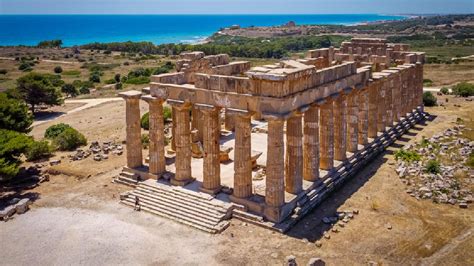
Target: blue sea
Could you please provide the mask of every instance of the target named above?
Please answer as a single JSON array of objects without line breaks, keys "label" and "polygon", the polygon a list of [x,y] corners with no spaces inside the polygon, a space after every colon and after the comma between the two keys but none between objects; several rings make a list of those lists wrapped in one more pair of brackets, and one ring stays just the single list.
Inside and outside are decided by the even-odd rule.
[{"label": "blue sea", "polygon": [[237,24],[243,27],[254,26],[266,26],[281,25],[289,21],[295,21],[298,25],[307,24],[341,24],[345,25],[382,20],[397,20],[405,18],[400,16],[369,14],[359,14],[347,15],[0,15],[0,46],[15,45],[35,45],[44,40],[62,39],[64,46],[70,46],[98,42],[150,41],[156,44],[169,43],[192,43],[200,41],[216,32],[221,28]]}]

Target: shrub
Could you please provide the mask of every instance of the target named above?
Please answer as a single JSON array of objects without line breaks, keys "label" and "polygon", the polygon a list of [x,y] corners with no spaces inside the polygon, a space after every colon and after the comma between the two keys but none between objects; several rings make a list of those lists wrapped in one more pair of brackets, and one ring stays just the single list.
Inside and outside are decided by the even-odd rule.
[{"label": "shrub", "polygon": [[52,153],[52,149],[48,141],[42,140],[44,141],[33,141],[29,146],[27,149],[26,154],[25,154],[28,161],[33,161],[41,159],[50,157]]},{"label": "shrub", "polygon": [[448,95],[449,93],[449,89],[445,87],[444,87],[440,89],[440,92],[445,95]]},{"label": "shrub", "polygon": [[437,98],[430,92],[424,92],[423,95],[423,102],[424,106],[436,106],[437,104]]},{"label": "shrub", "polygon": [[417,153],[414,151],[409,151],[401,149],[395,153],[395,157],[397,161],[398,160],[400,159],[406,162],[410,162],[417,161],[421,160],[421,156]]},{"label": "shrub", "polygon": [[73,128],[66,128],[64,131],[55,138],[54,138],[53,142],[55,145],[59,150],[73,150],[80,146],[88,144],[87,143],[87,141],[83,134],[82,134],[75,129]]},{"label": "shrub", "polygon": [[10,130],[0,129],[0,181],[4,181],[8,180],[17,175],[19,170],[19,166],[21,162],[19,158],[26,150],[31,142],[31,137],[26,136],[25,134]]},{"label": "shrub", "polygon": [[48,139],[53,139],[55,138],[69,128],[73,128],[70,125],[62,123],[54,125],[53,125],[47,128],[45,132],[44,137]]},{"label": "shrub", "polygon": [[25,62],[21,63],[18,69],[24,72],[30,71],[32,70],[31,66],[28,62]]},{"label": "shrub", "polygon": [[145,113],[141,118],[141,128],[148,130],[149,130],[149,112]]},{"label": "shrub", "polygon": [[59,74],[63,72],[63,70],[61,66],[56,66],[54,69],[54,73]]},{"label": "shrub", "polygon": [[172,109],[170,107],[166,106],[164,106],[163,109],[163,116],[165,121],[168,120],[170,120],[172,116]]},{"label": "shrub", "polygon": [[90,89],[88,87],[84,86],[79,89],[80,94],[90,94]]},{"label": "shrub", "polygon": [[24,101],[11,98],[10,99],[6,93],[0,93],[0,128],[5,129],[26,133],[32,129],[30,127],[33,122],[33,116],[28,112],[28,107]]},{"label": "shrub", "polygon": [[143,148],[146,148],[144,149],[148,148],[150,142],[149,135],[147,134],[142,134],[141,137],[141,142],[143,146]]},{"label": "shrub", "polygon": [[95,72],[91,74],[89,80],[90,81],[96,83],[100,83],[100,74],[96,72]]},{"label": "shrub", "polygon": [[474,84],[473,84],[466,82],[462,82],[453,87],[453,94],[458,96],[465,97],[474,96]]},{"label": "shrub", "polygon": [[437,174],[441,172],[440,165],[438,161],[435,160],[431,160],[427,162],[425,171],[428,173]]},{"label": "shrub", "polygon": [[121,80],[121,74],[117,73],[119,74],[115,74],[114,79],[116,83],[119,83]]},{"label": "shrub", "polygon": [[70,84],[66,84],[62,86],[61,91],[67,95],[71,97],[73,97],[77,96],[78,92],[78,91],[74,85]]},{"label": "shrub", "polygon": [[432,80],[428,79],[423,79],[423,85],[427,87],[431,87],[433,82]]},{"label": "shrub", "polygon": [[3,74],[4,75],[8,73],[9,72],[5,69],[0,69],[0,74]]},{"label": "shrub", "polygon": [[121,83],[116,83],[115,86],[116,91],[117,90],[121,90],[123,88],[123,84]]}]

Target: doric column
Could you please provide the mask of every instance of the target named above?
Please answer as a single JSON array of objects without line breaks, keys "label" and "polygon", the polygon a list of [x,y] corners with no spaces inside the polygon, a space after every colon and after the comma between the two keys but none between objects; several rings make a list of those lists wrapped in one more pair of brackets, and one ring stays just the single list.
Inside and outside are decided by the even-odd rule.
[{"label": "doric column", "polygon": [[392,98],[393,82],[392,75],[388,76],[383,80],[383,84],[385,93],[385,97],[386,117],[386,121],[385,126],[392,127],[394,119],[393,118],[393,100]]},{"label": "doric column", "polygon": [[142,99],[148,102],[149,106],[149,138],[150,142],[149,149],[149,174],[159,175],[165,172],[165,168],[166,166],[164,153],[165,143],[164,128],[163,105],[163,100],[149,95],[141,97]]},{"label": "doric column", "polygon": [[201,110],[204,116],[203,137],[203,147],[204,151],[203,166],[203,181],[201,189],[203,191],[212,194],[216,194],[221,189],[220,178],[220,143],[219,108],[212,107],[208,109],[206,108]]},{"label": "doric column", "polygon": [[320,108],[320,168],[324,170],[331,171],[334,167],[334,128],[333,105],[333,99],[328,98],[326,103],[322,104]]},{"label": "doric column", "polygon": [[226,130],[230,131],[234,131],[235,129],[235,122],[234,120],[235,116],[229,113],[231,112],[227,109],[225,109],[225,117],[224,126]]},{"label": "doric column", "polygon": [[311,181],[316,181],[319,177],[319,112],[319,107],[316,105],[312,105],[304,114],[304,142],[303,153],[304,151],[303,159],[304,163],[303,170],[303,174],[304,180]]},{"label": "doric column", "polygon": [[358,100],[358,107],[359,105],[358,112],[358,144],[364,145],[368,144],[368,133],[369,123],[368,119],[369,115],[369,103],[368,88],[363,88],[363,89],[359,91]]},{"label": "doric column", "polygon": [[354,90],[348,95],[347,106],[348,104],[347,111],[348,112],[347,119],[347,150],[353,153],[358,150],[358,109],[359,103],[358,98],[358,91]]},{"label": "doric column", "polygon": [[129,91],[118,94],[125,99],[126,109],[126,133],[127,155],[127,167],[132,168],[136,168],[142,166],[142,150],[141,137],[140,114],[140,110],[139,103],[142,93],[137,91]]},{"label": "doric column", "polygon": [[288,193],[297,194],[302,191],[303,169],[303,145],[302,118],[302,114],[296,111],[291,117],[287,119],[286,136],[286,141],[287,149],[286,147],[285,168],[285,188]]},{"label": "doric column", "polygon": [[420,108],[420,112],[424,110],[423,105],[423,70],[424,66],[422,62],[418,62],[416,63],[417,73],[416,79],[417,89],[417,104]]},{"label": "doric column", "polygon": [[376,82],[377,92],[377,131],[381,132],[385,132],[386,122],[386,114],[385,95],[386,95],[385,90],[385,86],[383,86],[384,80],[380,79]]},{"label": "doric column", "polygon": [[370,82],[369,80],[368,93],[368,137],[371,138],[376,138],[377,136],[378,114],[378,93],[377,88],[376,81],[371,80]]},{"label": "doric column", "polygon": [[401,113],[401,100],[402,102],[401,93],[401,78],[400,71],[398,71],[392,74],[394,75],[393,82],[392,92],[393,108],[393,119],[396,123],[400,121]]},{"label": "doric column", "polygon": [[347,110],[347,96],[341,93],[334,102],[334,160],[345,161],[346,159],[346,146],[347,126],[346,122]]},{"label": "doric column", "polygon": [[175,164],[176,170],[175,177],[170,181],[174,185],[178,185],[183,186],[193,181],[191,170],[191,147],[190,124],[190,112],[191,105],[187,104],[173,103],[173,111],[175,114],[176,121],[172,123],[176,123],[175,134],[176,151]]},{"label": "doric column", "polygon": [[251,114],[235,114],[235,138],[234,161],[234,187],[233,196],[240,198],[249,198],[252,194],[252,173],[251,150]]},{"label": "doric column", "polygon": [[278,221],[280,214],[280,208],[284,205],[285,201],[284,170],[284,162],[285,158],[284,153],[284,132],[283,130],[284,120],[276,118],[268,118],[267,152],[266,179],[265,198],[265,202],[267,206],[265,209],[265,216],[272,221]]},{"label": "doric column", "polygon": [[176,113],[173,107],[172,110],[172,124],[171,131],[172,135],[171,142],[171,149],[172,151],[176,151]]}]

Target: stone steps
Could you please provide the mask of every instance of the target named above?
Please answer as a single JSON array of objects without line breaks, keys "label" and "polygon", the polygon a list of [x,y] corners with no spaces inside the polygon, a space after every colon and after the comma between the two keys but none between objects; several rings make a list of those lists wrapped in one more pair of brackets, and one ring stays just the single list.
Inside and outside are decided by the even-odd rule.
[{"label": "stone steps", "polygon": [[139,175],[137,174],[124,171],[123,171],[113,180],[113,184],[114,183],[120,184],[132,187],[136,187],[139,179]]},{"label": "stone steps", "polygon": [[221,232],[229,226],[229,219],[231,215],[232,208],[232,204],[223,203],[219,204],[216,199],[208,197],[192,191],[187,192],[177,188],[161,184],[151,183],[156,181],[140,182],[136,189],[132,191],[128,197],[120,202],[131,207],[135,207],[135,197],[138,196],[141,210],[172,220],[212,234]]}]

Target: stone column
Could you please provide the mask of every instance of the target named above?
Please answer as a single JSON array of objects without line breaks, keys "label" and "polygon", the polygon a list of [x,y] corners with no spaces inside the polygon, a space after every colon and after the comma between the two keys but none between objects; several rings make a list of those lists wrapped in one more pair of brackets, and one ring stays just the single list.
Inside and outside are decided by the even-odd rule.
[{"label": "stone column", "polygon": [[251,150],[251,114],[236,114],[234,118],[236,127],[235,128],[235,138],[234,161],[234,187],[233,196],[240,198],[249,198],[252,194],[252,173]]},{"label": "stone column", "polygon": [[348,114],[347,119],[347,150],[352,153],[357,152],[358,148],[358,119],[359,107],[358,92],[354,89],[348,96],[347,104],[348,104],[347,110]]},{"label": "stone column", "polygon": [[215,108],[203,109],[202,112],[204,117],[203,136],[203,147],[204,151],[203,168],[203,181],[201,189],[204,192],[212,194],[216,194],[221,189],[220,178],[220,141],[219,108]]},{"label": "stone column", "polygon": [[378,98],[378,94],[377,87],[374,81],[370,81],[369,83],[368,90],[368,137],[371,138],[376,138],[377,136],[378,114],[378,104],[377,102]]},{"label": "stone column", "polygon": [[173,112],[175,115],[176,120],[172,122],[176,122],[175,135],[176,155],[175,160],[175,164],[176,170],[175,177],[171,181],[172,184],[175,185],[183,186],[193,181],[191,170],[191,147],[190,124],[190,112],[191,105],[184,103],[186,104],[173,104]]},{"label": "stone column", "polygon": [[304,151],[303,160],[304,164],[303,169],[303,174],[304,180],[315,182],[319,177],[319,112],[319,107],[315,105],[309,108],[304,114],[304,142],[303,153]]},{"label": "stone column", "polygon": [[393,80],[391,76],[392,75],[388,76],[384,80],[384,85],[383,83],[385,94],[385,99],[386,117],[386,121],[385,126],[392,127],[393,125],[393,98],[392,100]]},{"label": "stone column", "polygon": [[302,191],[303,171],[303,148],[302,113],[296,112],[291,117],[287,119],[286,136],[286,144],[285,173],[285,188],[288,193],[297,194]]},{"label": "stone column", "polygon": [[281,208],[285,202],[284,170],[284,162],[285,158],[284,149],[284,134],[283,130],[284,120],[276,118],[268,118],[267,153],[266,177],[265,200],[266,205],[265,212],[265,216],[272,221],[279,221]]},{"label": "stone column", "polygon": [[139,103],[142,93],[137,91],[129,91],[118,94],[125,99],[126,109],[126,133],[127,155],[127,167],[132,168],[137,168],[142,166],[142,148],[141,137],[140,114],[140,110]]},{"label": "stone column", "polygon": [[171,149],[172,151],[176,151],[176,113],[173,107],[172,110],[172,124],[171,131],[172,135],[171,142]]},{"label": "stone column", "polygon": [[155,175],[159,175],[163,174],[166,170],[166,166],[164,152],[165,144],[164,127],[163,104],[163,100],[149,95],[141,97],[142,99],[148,102],[149,106],[149,138],[150,142],[149,149],[149,173]]},{"label": "stone column", "polygon": [[394,75],[393,82],[392,92],[393,108],[393,119],[396,123],[400,121],[401,113],[401,100],[402,102],[401,93],[401,84],[400,73],[398,70],[398,72],[391,74]]},{"label": "stone column", "polygon": [[386,117],[385,92],[385,86],[382,84],[386,81],[383,79],[381,79],[376,82],[377,92],[377,131],[381,132],[385,132],[386,122]]},{"label": "stone column", "polygon": [[235,116],[229,113],[228,109],[226,109],[225,112],[225,117],[224,126],[226,130],[230,131],[234,131],[235,129],[235,122],[234,120]]},{"label": "stone column", "polygon": [[359,105],[358,112],[358,144],[364,145],[364,146],[368,144],[368,133],[369,123],[368,119],[369,115],[369,103],[368,88],[363,88],[363,89],[359,91],[358,100],[358,107]]},{"label": "stone column", "polygon": [[333,105],[333,99],[328,98],[326,103],[322,104],[320,108],[320,168],[324,170],[331,171],[334,167],[334,128]]},{"label": "stone column", "polygon": [[418,62],[416,63],[417,73],[416,79],[417,89],[417,104],[420,108],[420,111],[424,112],[422,111],[424,110],[423,105],[423,70],[424,66],[422,62]]},{"label": "stone column", "polygon": [[347,126],[346,122],[347,110],[347,96],[341,93],[334,102],[334,160],[345,161],[346,159],[346,146]]}]

